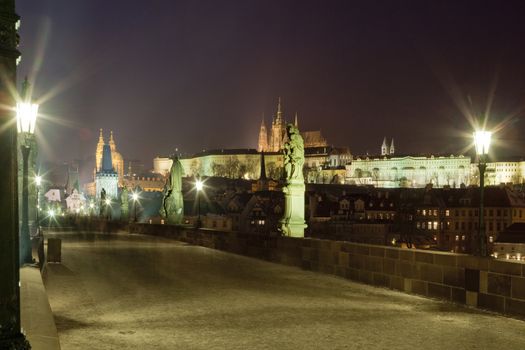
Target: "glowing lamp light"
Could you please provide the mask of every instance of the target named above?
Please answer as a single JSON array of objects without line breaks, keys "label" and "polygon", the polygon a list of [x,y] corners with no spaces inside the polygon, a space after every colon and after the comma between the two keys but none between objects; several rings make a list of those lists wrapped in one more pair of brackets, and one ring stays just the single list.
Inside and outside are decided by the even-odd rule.
[{"label": "glowing lamp light", "polygon": [[137,193],[133,193],[132,195],[132,199],[135,201],[137,201],[139,197]]},{"label": "glowing lamp light", "polygon": [[34,134],[39,105],[26,102],[19,102],[16,107],[17,129],[19,133],[25,133]]},{"label": "glowing lamp light", "polygon": [[35,184],[38,186],[40,186],[42,182],[42,177],[39,175],[38,174],[35,178]]},{"label": "glowing lamp light", "polygon": [[484,155],[488,154],[491,141],[492,133],[493,132],[481,130],[483,131],[475,131],[474,134],[474,142],[476,150],[477,155]]},{"label": "glowing lamp light", "polygon": [[106,205],[110,205],[111,204],[111,200],[110,199],[106,199],[105,201]]},{"label": "glowing lamp light", "polygon": [[50,217],[54,217],[55,215],[54,210],[50,210],[49,209],[48,214]]},{"label": "glowing lamp light", "polygon": [[197,191],[201,191],[203,188],[203,182],[201,180],[197,180],[195,184],[196,189]]},{"label": "glowing lamp light", "polygon": [[92,210],[94,207],[94,203],[90,203],[89,206]]}]

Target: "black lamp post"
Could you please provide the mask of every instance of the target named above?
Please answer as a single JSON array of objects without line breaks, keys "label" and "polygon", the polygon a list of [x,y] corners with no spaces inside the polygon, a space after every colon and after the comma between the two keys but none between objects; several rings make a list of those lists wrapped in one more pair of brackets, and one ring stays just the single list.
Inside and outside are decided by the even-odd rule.
[{"label": "black lamp post", "polygon": [[20,316],[20,287],[19,264],[19,244],[18,201],[17,136],[15,127],[13,123],[13,112],[4,106],[14,106],[15,100],[11,93],[16,82],[16,64],[20,54],[17,49],[18,43],[18,37],[17,33],[19,18],[15,13],[15,0],[0,0],[0,25],[2,29],[2,35],[0,39],[0,76],[3,78],[0,85],[0,144],[0,208],[3,208],[0,212],[0,306],[0,349],[30,349],[30,345],[21,331]]},{"label": "black lamp post", "polygon": [[38,114],[38,104],[34,104],[30,102],[30,98],[28,92],[29,88],[29,84],[26,77],[23,83],[22,88],[21,101],[17,103],[16,109],[17,121],[17,128],[19,135],[19,141],[23,160],[22,199],[22,219],[20,236],[21,248],[20,260],[21,264],[28,263],[32,263],[32,249],[29,228],[29,204],[28,193],[29,183],[28,174],[29,166],[28,162],[31,149],[31,145],[33,142],[36,121]]},{"label": "black lamp post", "polygon": [[478,154],[478,163],[480,186],[479,220],[478,229],[478,240],[477,244],[478,246],[477,253],[481,256],[487,256],[487,243],[484,220],[484,181],[486,166],[486,157],[488,153],[490,145],[492,133],[491,132],[482,130],[474,132],[474,140],[477,156]]}]

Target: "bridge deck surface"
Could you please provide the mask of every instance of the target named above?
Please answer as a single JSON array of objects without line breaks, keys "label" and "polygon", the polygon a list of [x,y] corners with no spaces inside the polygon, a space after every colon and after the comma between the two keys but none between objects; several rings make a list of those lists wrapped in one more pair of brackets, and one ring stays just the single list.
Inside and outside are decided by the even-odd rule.
[{"label": "bridge deck surface", "polygon": [[49,264],[46,285],[63,350],[74,349],[451,349],[523,349],[525,342],[525,322],[452,304],[355,283],[343,279],[159,238],[137,235],[119,234],[110,236],[98,234],[49,233],[49,236],[63,237],[62,264]]}]

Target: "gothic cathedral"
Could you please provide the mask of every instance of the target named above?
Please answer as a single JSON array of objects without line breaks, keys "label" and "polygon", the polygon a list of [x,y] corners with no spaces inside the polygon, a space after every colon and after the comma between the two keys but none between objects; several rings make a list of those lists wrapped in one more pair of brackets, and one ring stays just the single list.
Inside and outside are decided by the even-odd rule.
[{"label": "gothic cathedral", "polygon": [[[268,131],[265,124],[264,117],[261,124],[258,141],[258,152],[279,152],[281,151],[286,140],[286,120],[284,119],[280,97],[278,100],[277,112],[272,120],[270,133],[268,136]],[[305,132],[300,132],[304,140],[304,144],[305,148],[320,147],[324,147],[329,146],[327,142],[322,136],[320,131],[307,131]],[[298,118],[296,113],[294,123],[298,128]]]}]

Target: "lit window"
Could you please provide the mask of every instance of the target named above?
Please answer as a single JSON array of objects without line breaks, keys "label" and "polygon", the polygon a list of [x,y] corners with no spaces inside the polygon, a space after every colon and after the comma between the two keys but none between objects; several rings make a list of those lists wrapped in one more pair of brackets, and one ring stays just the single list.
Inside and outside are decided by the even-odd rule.
[{"label": "lit window", "polygon": [[426,216],[426,211],[424,208],[422,211],[422,215],[425,216]]},{"label": "lit window", "polygon": [[447,208],[447,210],[445,210],[445,216],[447,216],[447,218],[450,214],[450,212]]},{"label": "lit window", "polygon": [[456,235],[455,238],[456,241],[459,241],[459,235]]},{"label": "lit window", "polygon": [[427,225],[427,227],[430,231],[432,228],[432,222],[429,221]]},{"label": "lit window", "polygon": [[419,229],[421,228],[421,223],[419,222],[416,223],[416,228]]},{"label": "lit window", "polygon": [[493,243],[493,236],[489,236],[489,242],[492,243]]},{"label": "lit window", "polygon": [[438,222],[436,221],[434,221],[433,224],[433,229],[436,230],[437,230],[438,226]]},{"label": "lit window", "polygon": [[462,235],[461,239],[464,241],[465,239],[465,235]]}]

